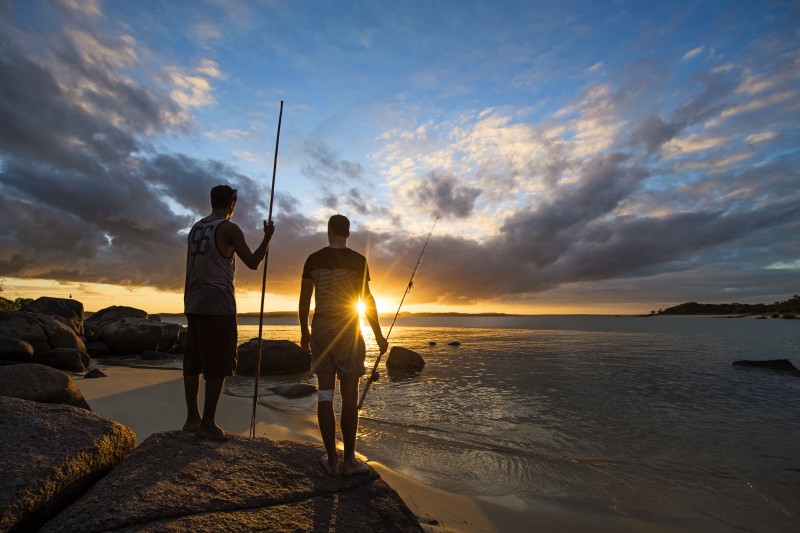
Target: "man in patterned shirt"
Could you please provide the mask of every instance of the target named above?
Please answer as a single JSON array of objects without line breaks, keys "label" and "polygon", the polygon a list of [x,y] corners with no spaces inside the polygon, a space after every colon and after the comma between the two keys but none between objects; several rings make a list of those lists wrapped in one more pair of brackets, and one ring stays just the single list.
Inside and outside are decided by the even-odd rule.
[{"label": "man in patterned shirt", "polygon": [[[364,305],[366,317],[373,331],[381,354],[387,350],[388,344],[381,331],[374,299],[369,289],[369,273],[366,258],[346,246],[350,223],[344,215],[333,215],[328,222],[328,246],[310,255],[304,264],[299,305],[299,315],[301,330],[301,347],[312,355],[312,365],[318,381],[318,423],[327,454],[320,459],[328,475],[354,475],[366,473],[369,467],[355,458],[355,443],[358,424],[358,391],[360,378],[366,373],[364,366],[366,350],[360,327],[359,313],[357,307],[359,300]],[[340,465],[335,439],[336,421],[333,406],[333,399],[337,374],[339,379],[341,402],[340,423],[344,448],[344,456]],[[313,333],[309,331],[308,321],[311,297],[316,290],[313,322]]]}]

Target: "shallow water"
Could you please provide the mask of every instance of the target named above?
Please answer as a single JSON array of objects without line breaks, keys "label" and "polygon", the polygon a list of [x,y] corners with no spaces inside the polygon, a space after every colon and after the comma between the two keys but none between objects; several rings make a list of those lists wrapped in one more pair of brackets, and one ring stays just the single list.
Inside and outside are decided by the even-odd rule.
[{"label": "shallow water", "polygon": [[[401,319],[391,333],[390,343],[418,351],[428,363],[421,373],[388,373],[383,367],[381,380],[372,386],[362,413],[358,447],[360,452],[420,481],[450,491],[489,497],[513,496],[534,506],[583,506],[594,511],[623,514],[663,525],[680,526],[700,531],[800,531],[800,415],[800,378],[730,367],[735,359],[787,358],[800,367],[800,321],[749,318],[557,316],[553,317],[431,318]],[[269,394],[268,388],[278,382],[315,381],[307,375],[261,378],[262,402],[289,411],[314,412],[316,398],[289,400]],[[265,338],[300,341],[295,319],[270,319],[265,329]],[[251,396],[253,380],[236,378],[229,381],[228,393]],[[257,335],[257,321],[242,319],[239,339],[246,340]],[[374,342],[367,336],[369,368],[376,357]]]}]

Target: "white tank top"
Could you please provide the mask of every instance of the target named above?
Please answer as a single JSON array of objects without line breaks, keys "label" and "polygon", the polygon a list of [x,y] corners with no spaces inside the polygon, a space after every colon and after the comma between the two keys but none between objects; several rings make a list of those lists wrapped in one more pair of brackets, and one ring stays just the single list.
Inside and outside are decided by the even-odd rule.
[{"label": "white tank top", "polygon": [[227,219],[219,218],[207,222],[199,221],[192,228],[189,234],[184,297],[184,313],[189,314],[218,315],[236,315],[236,303],[234,293],[234,280],[235,268],[234,253],[229,258],[221,254],[216,243],[216,230]]}]

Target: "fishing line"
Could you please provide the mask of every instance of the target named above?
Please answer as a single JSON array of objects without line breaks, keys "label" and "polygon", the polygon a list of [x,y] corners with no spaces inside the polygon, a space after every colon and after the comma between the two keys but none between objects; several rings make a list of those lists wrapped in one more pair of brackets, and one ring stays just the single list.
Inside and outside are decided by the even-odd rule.
[{"label": "fishing line", "polygon": [[[256,434],[256,416],[258,397],[259,380],[261,368],[261,361],[263,341],[262,335],[263,325],[266,282],[269,254],[269,245],[267,245],[264,259],[264,263],[259,321],[258,340],[258,352],[256,361],[255,380],[255,385],[253,397],[250,431],[251,438],[255,438]],[[268,216],[268,223],[272,223],[272,216],[278,153],[279,142],[283,107],[284,102],[281,99],[279,115],[274,156],[272,179]]]},{"label": "fishing line", "polygon": [[[387,334],[385,338],[387,342],[397,319],[405,298],[410,291],[413,285],[413,281],[431,236],[439,217],[437,216],[423,246],[419,257],[410,277],[409,281],[393,319]],[[372,382],[377,381],[377,370],[383,354],[379,353],[361,396],[357,408],[360,411]]]}]

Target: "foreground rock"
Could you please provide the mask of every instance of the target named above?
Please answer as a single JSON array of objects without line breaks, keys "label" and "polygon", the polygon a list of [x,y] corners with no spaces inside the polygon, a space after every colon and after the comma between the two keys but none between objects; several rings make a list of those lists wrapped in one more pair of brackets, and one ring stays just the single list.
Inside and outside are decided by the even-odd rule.
[{"label": "foreground rock", "polygon": [[408,369],[421,370],[426,364],[421,355],[414,351],[398,346],[391,347],[391,349],[386,362],[386,367],[389,369]]},{"label": "foreground rock", "polygon": [[88,410],[92,410],[85,400],[81,392],[69,376],[58,370],[39,364],[20,364],[0,367],[0,396],[9,397],[44,403],[64,404]]},{"label": "foreground rock", "polygon": [[33,531],[75,500],[116,465],[137,445],[135,435],[130,429],[85,410],[65,405],[47,404],[0,396],[0,511],[0,531]]},{"label": "foreground rock", "polygon": [[[260,375],[276,375],[301,372],[310,370],[311,364],[310,355],[302,350],[296,343],[286,340],[263,340]],[[255,338],[238,346],[238,361],[237,374],[247,376],[254,376],[256,371],[256,363],[258,356],[258,339]]]},{"label": "foreground rock", "polygon": [[155,351],[166,352],[172,349],[178,342],[179,333],[181,328],[179,324],[161,322],[159,317],[148,318],[146,312],[131,308],[120,308],[115,306],[96,313],[85,321],[87,332],[91,337],[91,341],[104,343],[107,347],[110,355],[121,355],[140,354],[146,351]]},{"label": "foreground rock", "polygon": [[290,441],[274,441],[235,436],[225,443],[201,441],[185,431],[169,431],[155,434],[148,438],[115,469],[95,485],[80,499],[44,526],[43,531],[97,532],[110,530],[141,531],[237,531],[266,530],[279,532],[312,531],[382,532],[393,531],[422,532],[418,522],[396,493],[372,470],[367,474],[350,478],[333,478],[324,474],[319,464],[323,449],[315,444]]}]

